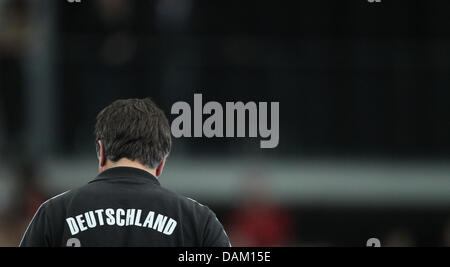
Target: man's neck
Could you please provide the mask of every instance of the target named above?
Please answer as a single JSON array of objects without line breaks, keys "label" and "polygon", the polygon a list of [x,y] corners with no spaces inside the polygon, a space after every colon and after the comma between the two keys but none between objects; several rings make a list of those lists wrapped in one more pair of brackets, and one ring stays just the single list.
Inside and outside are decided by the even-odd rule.
[{"label": "man's neck", "polygon": [[150,173],[151,174],[155,177],[157,177],[156,175],[156,171],[155,169],[151,169],[136,161],[128,160],[130,159],[123,158],[116,162],[112,162],[108,160],[103,170],[104,171],[108,169],[114,168],[117,167],[128,167],[140,169]]}]

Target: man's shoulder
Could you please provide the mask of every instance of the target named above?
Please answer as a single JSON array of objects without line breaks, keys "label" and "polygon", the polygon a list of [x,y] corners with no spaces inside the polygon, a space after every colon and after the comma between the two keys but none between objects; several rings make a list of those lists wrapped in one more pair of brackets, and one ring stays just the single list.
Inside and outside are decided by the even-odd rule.
[{"label": "man's shoulder", "polygon": [[208,214],[213,211],[209,208],[209,207],[190,197],[185,196],[179,193],[177,193],[171,190],[161,186],[161,190],[165,193],[167,197],[172,199],[180,203],[181,204],[183,208],[185,208],[199,212]]},{"label": "man's shoulder", "polygon": [[70,196],[71,195],[73,190],[68,190],[66,191],[58,194],[50,198],[41,204],[40,209],[46,209],[52,207],[56,205],[60,205],[64,204],[65,200],[67,200]]},{"label": "man's shoulder", "polygon": [[[161,194],[161,200],[167,203],[171,203],[172,205],[180,207],[183,210],[188,213],[195,214],[203,218],[208,217],[212,215],[215,216],[215,213],[206,205],[190,197],[185,196],[162,186],[159,186],[157,190],[159,190]],[[58,210],[62,212],[66,209],[71,206],[75,203],[77,203],[77,200],[83,199],[88,191],[90,196],[93,192],[92,184],[88,183],[79,187],[69,190],[54,196],[46,201],[41,205],[40,209],[49,210]],[[156,190],[154,186],[152,190]],[[154,191],[151,193],[155,193]]]}]

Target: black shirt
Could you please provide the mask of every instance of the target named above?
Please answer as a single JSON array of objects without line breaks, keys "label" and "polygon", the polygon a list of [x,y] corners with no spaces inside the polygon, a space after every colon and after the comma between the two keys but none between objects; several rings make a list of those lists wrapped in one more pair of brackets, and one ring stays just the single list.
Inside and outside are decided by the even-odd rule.
[{"label": "black shirt", "polygon": [[212,211],[207,207],[191,199],[179,195],[161,187],[159,181],[151,174],[143,170],[126,167],[116,167],[104,171],[96,178],[80,188],[68,191],[49,200],[42,204],[36,213],[27,229],[20,245],[24,247],[29,246],[204,246],[208,247],[219,246],[230,246],[229,240],[222,226]]}]

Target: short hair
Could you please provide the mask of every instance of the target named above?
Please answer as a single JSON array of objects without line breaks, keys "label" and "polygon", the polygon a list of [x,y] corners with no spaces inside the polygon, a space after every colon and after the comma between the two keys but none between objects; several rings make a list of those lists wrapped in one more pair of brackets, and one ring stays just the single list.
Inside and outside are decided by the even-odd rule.
[{"label": "short hair", "polygon": [[167,118],[162,110],[149,98],[137,99],[118,100],[106,107],[97,115],[95,129],[96,149],[99,154],[98,140],[102,142],[107,159],[113,162],[125,158],[139,162],[145,166],[153,169],[157,167],[169,153],[171,148],[171,133],[169,124]]}]

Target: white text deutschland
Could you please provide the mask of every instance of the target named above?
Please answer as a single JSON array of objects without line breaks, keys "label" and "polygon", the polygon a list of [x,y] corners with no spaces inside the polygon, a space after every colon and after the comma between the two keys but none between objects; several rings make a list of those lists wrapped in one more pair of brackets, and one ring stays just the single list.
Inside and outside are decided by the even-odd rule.
[{"label": "white text deutschland", "polygon": [[71,234],[75,235],[86,230],[105,225],[122,227],[133,226],[142,227],[154,230],[162,233],[166,235],[171,235],[174,231],[178,223],[173,219],[161,214],[156,214],[152,210],[145,214],[144,215],[142,209],[115,209],[110,208],[106,209],[99,209],[85,212],[85,213],[72,217],[65,218],[69,227]]}]

